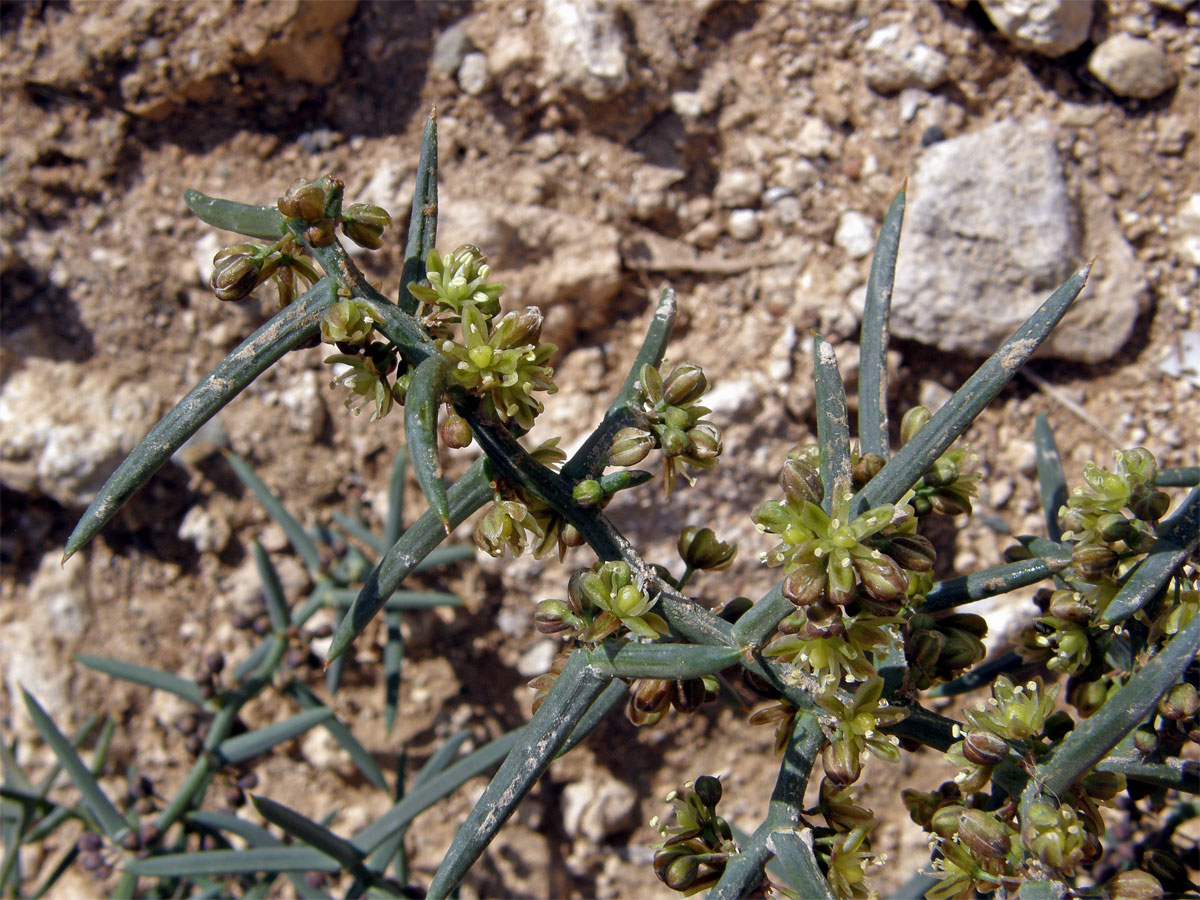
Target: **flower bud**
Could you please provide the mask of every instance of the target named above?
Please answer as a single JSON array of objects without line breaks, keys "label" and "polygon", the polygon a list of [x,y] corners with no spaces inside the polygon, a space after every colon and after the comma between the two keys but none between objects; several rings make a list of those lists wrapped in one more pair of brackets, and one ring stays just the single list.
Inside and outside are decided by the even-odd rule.
[{"label": "flower bud", "polygon": [[682,713],[690,715],[698,710],[708,699],[708,694],[703,678],[687,678],[674,682],[674,691],[672,702],[676,709]]},{"label": "flower bud", "polygon": [[901,799],[913,822],[927,831],[933,815],[941,798],[934,794],[909,788],[901,790]]},{"label": "flower bud", "polygon": [[973,509],[970,497],[959,491],[948,488],[938,488],[929,499],[930,504],[933,510],[943,515],[952,516],[970,514]]},{"label": "flower bud", "polygon": [[1126,789],[1126,780],[1123,774],[1114,772],[1094,771],[1084,777],[1082,781],[1083,788],[1088,795],[1096,800],[1105,801],[1111,800]]},{"label": "flower bud", "polygon": [[1117,874],[1103,885],[1103,896],[1108,900],[1161,900],[1164,894],[1161,883],[1152,875],[1144,871],[1136,869]]},{"label": "flower bud", "polygon": [[687,434],[681,429],[671,426],[667,426],[660,431],[661,449],[665,457],[672,457],[679,456],[687,452],[692,446]]},{"label": "flower bud", "polygon": [[581,507],[590,508],[597,506],[604,498],[604,492],[600,482],[593,479],[586,479],[576,484],[572,491],[573,500]]},{"label": "flower bud", "polygon": [[965,758],[972,763],[982,766],[996,766],[1009,755],[1009,745],[1003,738],[982,730],[973,730],[964,735],[962,751]]},{"label": "flower bud", "polygon": [[439,425],[439,435],[442,442],[445,446],[456,449],[464,448],[470,445],[473,437],[470,425],[466,419],[454,412],[450,412]]},{"label": "flower bud", "polygon": [[320,185],[311,183],[299,177],[278,200],[277,207],[282,214],[289,218],[298,218],[310,224],[325,217],[326,205],[326,192]]},{"label": "flower bud", "polygon": [[1076,547],[1072,553],[1071,564],[1085,576],[1089,578],[1094,578],[1112,571],[1118,561],[1116,553],[1108,546],[1101,544],[1084,544]]},{"label": "flower bud", "polygon": [[891,557],[880,554],[878,558],[854,559],[854,567],[862,581],[863,587],[872,598],[884,603],[895,603],[905,596],[908,586],[908,579],[900,567]]},{"label": "flower bud", "polygon": [[1106,680],[1092,681],[1083,681],[1073,677],[1068,681],[1067,698],[1069,703],[1077,709],[1082,718],[1088,718],[1103,706],[1107,699],[1109,690],[1109,684]]},{"label": "flower bud", "polygon": [[663,386],[663,400],[671,406],[686,406],[696,401],[708,390],[709,384],[704,372],[700,367],[690,363],[682,363],[674,368],[665,380]]},{"label": "flower bud", "polygon": [[886,460],[882,455],[874,453],[867,453],[861,455],[854,463],[852,469],[852,477],[855,485],[865,485],[886,465]]},{"label": "flower bud", "polygon": [[944,456],[936,460],[923,475],[923,481],[927,487],[945,487],[956,481],[959,475],[958,466],[950,459]]},{"label": "flower bud", "polygon": [[1145,448],[1140,447],[1120,452],[1119,457],[1120,465],[1131,484],[1140,485],[1151,485],[1157,476],[1157,461],[1153,453]]},{"label": "flower bud", "polygon": [[936,551],[929,539],[919,534],[913,533],[896,535],[885,539],[883,551],[905,569],[916,572],[930,572],[936,560]]},{"label": "flower bud", "polygon": [[902,446],[907,444],[915,435],[931,418],[931,414],[928,409],[922,406],[917,406],[907,411],[901,420],[900,429],[900,438]]},{"label": "flower bud", "polygon": [[1012,843],[1008,831],[1003,824],[990,814],[979,809],[964,809],[958,825],[958,834],[961,840],[972,852],[981,857],[989,859],[1004,859]]},{"label": "flower bud", "polygon": [[806,501],[818,506],[823,500],[823,488],[819,474],[815,468],[803,460],[788,458],[784,463],[780,473],[779,480],[787,500],[792,505],[799,507]]},{"label": "flower bud", "polygon": [[861,763],[858,750],[850,740],[826,744],[822,754],[822,762],[827,778],[842,786],[853,784],[861,776]]},{"label": "flower bud", "polygon": [[930,670],[935,667],[946,642],[945,635],[936,631],[920,631],[912,632],[908,644],[908,655],[914,667],[924,670]]},{"label": "flower bud", "polygon": [[562,632],[570,627],[570,619],[575,618],[569,605],[561,600],[549,599],[538,603],[533,617],[534,627],[542,634],[553,634]]},{"label": "flower bud", "polygon": [[1159,702],[1157,711],[1167,719],[1180,720],[1188,719],[1196,715],[1200,702],[1200,698],[1194,685],[1187,682],[1173,686]]},{"label": "flower bud", "polygon": [[1107,513],[1102,515],[1097,519],[1095,527],[1098,535],[1104,542],[1111,543],[1126,540],[1131,536],[1134,530],[1128,519],[1120,513]]},{"label": "flower bud", "polygon": [[493,338],[496,346],[502,350],[538,344],[545,317],[537,306],[529,306],[521,310],[510,311],[501,318],[495,327]]},{"label": "flower bud", "polygon": [[334,225],[332,220],[322,220],[306,228],[304,234],[305,239],[314,247],[324,247],[332,245],[336,238]]},{"label": "flower bud", "polygon": [[694,790],[706,807],[710,810],[714,810],[721,800],[723,795],[723,787],[721,781],[714,776],[704,775],[697,778],[694,785]]},{"label": "flower bud", "polygon": [[671,680],[650,678],[636,680],[631,695],[631,704],[637,710],[643,713],[660,713],[666,710],[671,703],[674,684]]},{"label": "flower bud", "polygon": [[614,437],[608,458],[608,464],[614,466],[632,466],[641,463],[654,447],[656,443],[652,435],[638,428],[632,427],[627,427],[619,430]]},{"label": "flower bud", "polygon": [[1075,722],[1065,710],[1057,710],[1046,718],[1043,728],[1043,732],[1050,741],[1057,743],[1067,734],[1074,729]]},{"label": "flower bud", "polygon": [[939,807],[932,815],[929,824],[929,831],[947,840],[957,834],[959,823],[965,810],[961,804],[953,803]]},{"label": "flower bud", "polygon": [[955,671],[967,668],[982,660],[986,654],[986,649],[980,640],[970,633],[957,629],[951,629],[946,636],[946,643],[938,660],[938,667]]},{"label": "flower bud", "polygon": [[1130,502],[1130,508],[1134,515],[1140,520],[1148,522],[1156,522],[1164,516],[1170,507],[1170,496],[1161,490],[1152,490],[1144,488],[1137,488],[1134,492]]},{"label": "flower bud", "polygon": [[682,530],[676,546],[681,557],[690,568],[703,571],[723,571],[729,568],[732,563],[737,551],[736,545],[718,540],[712,528],[700,528],[692,526]]},{"label": "flower bud", "polygon": [[1135,747],[1140,753],[1147,754],[1154,753],[1158,747],[1158,736],[1156,731],[1148,725],[1144,725],[1135,730],[1134,735],[1134,743]]},{"label": "flower bud", "polygon": [[248,296],[257,284],[262,270],[263,262],[258,254],[262,249],[252,244],[241,244],[221,250],[214,258],[214,269],[210,279],[210,285],[219,300],[228,302],[241,300]]},{"label": "flower bud", "polygon": [[1051,595],[1048,610],[1051,616],[1073,623],[1085,623],[1089,621],[1093,613],[1091,606],[1087,604],[1078,592],[1070,590],[1056,590]]},{"label": "flower bud", "polygon": [[382,234],[391,224],[390,214],[381,207],[369,204],[357,203],[343,209],[342,229],[346,236],[356,243],[368,249],[378,249],[382,244]]},{"label": "flower bud", "polygon": [[690,456],[701,463],[718,458],[723,450],[719,428],[707,421],[702,421],[686,431],[687,438],[691,444]]},{"label": "flower bud", "polygon": [[690,853],[686,855],[676,855],[664,859],[661,864],[656,856],[655,867],[656,873],[661,881],[669,888],[678,892],[686,892],[696,883],[700,864]]}]

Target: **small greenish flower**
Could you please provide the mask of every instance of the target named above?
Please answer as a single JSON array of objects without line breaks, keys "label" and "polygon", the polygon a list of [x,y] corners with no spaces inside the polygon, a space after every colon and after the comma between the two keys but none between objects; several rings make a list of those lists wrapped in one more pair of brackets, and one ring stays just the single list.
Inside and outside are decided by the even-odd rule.
[{"label": "small greenish flower", "polygon": [[365,347],[363,352],[355,355],[345,354],[335,354],[324,359],[325,364],[347,366],[349,370],[331,380],[331,388],[340,384],[350,389],[352,395],[345,403],[357,416],[365,403],[371,403],[375,409],[369,420],[374,421],[387,415],[393,405],[394,393],[388,382],[388,375],[396,367],[396,355],[383,344],[375,343]]},{"label": "small greenish flower", "polygon": [[500,307],[499,299],[504,289],[504,284],[488,282],[491,270],[485,255],[475,246],[465,243],[443,257],[431,250],[426,262],[426,284],[409,284],[409,290],[413,297],[433,308],[432,317],[436,318],[450,313],[449,321],[456,321],[462,314],[465,306],[473,304],[488,321],[497,315]]},{"label": "small greenish flower", "polygon": [[[1088,462],[1083,473],[1087,486],[1076,487],[1065,505],[1059,511],[1065,526],[1064,539],[1073,539],[1082,544],[1123,540],[1128,544],[1139,535],[1144,539],[1153,537],[1152,529],[1147,523],[1155,521],[1165,513],[1169,504],[1169,496],[1153,487],[1157,473],[1157,460],[1145,447],[1114,453],[1115,469],[1111,471]],[[1127,518],[1127,512],[1133,512],[1133,519]]]},{"label": "small greenish flower", "polygon": [[673,806],[675,825],[661,825],[657,816],[651,820],[651,826],[657,829],[664,839],[654,858],[655,873],[667,886],[687,896],[710,887],[718,881],[725,868],[727,860],[738,850],[729,823],[715,812],[722,795],[722,788],[719,780],[711,776],[701,776],[694,782],[688,782],[682,791],[671,791],[665,799]]},{"label": "small greenish flower", "polygon": [[[925,893],[926,900],[970,900],[979,892],[990,893],[1003,883],[1002,879],[988,870],[957,838],[940,841],[937,845],[942,855],[933,861],[933,870],[941,877],[938,884]],[[992,867],[1000,869],[999,862],[988,860]]]},{"label": "small greenish flower", "polygon": [[1070,874],[1084,859],[1088,849],[1088,836],[1073,807],[1067,804],[1056,806],[1043,801],[1032,803],[1022,824],[1021,838],[1025,848],[1043,863],[1066,874]]},{"label": "small greenish flower", "polygon": [[964,716],[972,727],[997,735],[1008,740],[1025,741],[1041,733],[1046,721],[1053,711],[1054,705],[1059,689],[1058,684],[1045,689],[1037,680],[1015,685],[1007,676],[999,675],[992,685],[992,697],[974,709],[964,710]]},{"label": "small greenish flower", "polygon": [[557,349],[553,344],[539,342],[543,314],[535,307],[506,314],[493,329],[475,305],[466,305],[462,315],[462,344],[447,339],[440,350],[455,364],[450,374],[455,382],[468,390],[483,396],[490,411],[502,422],[514,421],[525,430],[532,427],[535,416],[544,410],[541,402],[532,396],[534,391],[556,392],[557,388],[552,379],[554,370],[545,364]]},{"label": "small greenish flower", "polygon": [[1046,664],[1048,668],[1068,674],[1077,674],[1087,667],[1092,658],[1088,627],[1079,623],[1051,616],[1036,619],[1034,628],[1037,633],[1034,642],[1037,646],[1046,648],[1052,652]]},{"label": "small greenish flower", "polygon": [[816,701],[829,715],[821,719],[822,727],[830,741],[824,756],[827,774],[840,784],[848,784],[856,781],[861,770],[861,765],[868,753],[888,762],[899,762],[898,737],[882,733],[882,729],[898,722],[907,717],[908,711],[902,708],[889,706],[888,701],[882,697],[883,679],[875,675],[859,685],[849,705],[838,698],[836,691],[828,690],[816,697]]},{"label": "small greenish flower", "polygon": [[373,321],[364,306],[351,299],[342,299],[327,309],[322,317],[321,324],[321,337],[327,343],[361,344],[366,342],[373,330]]},{"label": "small greenish flower", "polygon": [[476,524],[474,532],[474,542],[479,549],[494,557],[502,557],[507,550],[515,557],[520,556],[528,548],[530,538],[540,543],[545,536],[545,530],[532,514],[526,504],[516,499],[504,499],[498,494],[493,503]]},{"label": "small greenish flower", "polygon": [[640,637],[653,639],[667,634],[668,625],[658,614],[651,611],[657,601],[657,597],[652,598],[634,583],[632,571],[627,563],[620,561],[603,562],[596,571],[584,573],[579,580],[579,589],[584,599],[601,613],[592,623],[585,639],[591,642],[602,640],[622,625]]},{"label": "small greenish flower", "polygon": [[778,534],[782,540],[762,557],[769,566],[782,565],[788,576],[784,586],[784,594],[798,606],[806,606],[821,600],[842,607],[859,597],[859,586],[871,598],[888,608],[898,608],[908,588],[908,579],[900,565],[867,541],[906,515],[904,506],[890,504],[870,509],[853,518],[848,515],[852,494],[846,484],[838,487],[831,516],[815,503],[797,496],[785,496],[784,502],[766,501],[755,510],[753,518],[760,532]]},{"label": "small greenish flower", "polygon": [[868,839],[871,827],[858,827],[836,834],[830,839],[828,855],[819,854],[827,879],[835,896],[842,900],[853,898],[865,898],[871,896],[867,884],[868,869],[876,864],[875,855],[871,852]]},{"label": "small greenish flower", "polygon": [[[875,665],[870,658],[872,654],[883,653],[891,641],[885,626],[893,624],[896,620],[861,614],[850,619],[838,618],[839,629],[827,636],[811,636],[808,622],[797,623],[795,632],[781,624],[781,631],[764,649],[764,655],[786,662],[810,672],[823,687],[840,684],[843,680],[866,681],[875,675]],[[809,607],[799,614],[806,619],[816,607]]]}]

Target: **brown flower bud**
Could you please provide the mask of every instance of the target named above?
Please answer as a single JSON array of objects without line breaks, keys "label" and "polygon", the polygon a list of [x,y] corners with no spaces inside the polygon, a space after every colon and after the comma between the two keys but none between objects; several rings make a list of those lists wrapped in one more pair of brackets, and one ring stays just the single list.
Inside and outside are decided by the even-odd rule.
[{"label": "brown flower bud", "polygon": [[691,526],[682,531],[677,543],[677,549],[685,563],[693,569],[704,571],[723,571],[729,568],[736,556],[737,546],[717,539],[715,533],[711,528]]},{"label": "brown flower bud", "polygon": [[686,431],[687,437],[691,444],[690,456],[697,461],[704,462],[718,458],[722,451],[722,443],[719,429],[709,421],[701,421]]},{"label": "brown flower bud", "polygon": [[1007,757],[1009,752],[1009,746],[1003,738],[985,731],[975,730],[964,735],[962,753],[967,760],[977,765],[986,766],[996,766]]},{"label": "brown flower bud", "polygon": [[852,477],[855,485],[865,485],[881,470],[886,463],[886,459],[881,455],[873,453],[867,453],[860,456],[854,463],[852,470]]},{"label": "brown flower bud", "polygon": [[896,535],[885,539],[882,550],[904,568],[916,572],[930,572],[936,560],[936,552],[931,541],[922,535],[913,533]]},{"label": "brown flower bud", "polygon": [[676,709],[682,713],[690,715],[698,710],[708,699],[707,692],[703,679],[699,678],[687,678],[674,682],[675,689],[672,703]]},{"label": "brown flower bud", "polygon": [[324,247],[332,245],[336,239],[335,228],[332,220],[322,219],[306,228],[304,234],[305,239],[314,247]]},{"label": "brown flower bud", "polygon": [[784,463],[780,473],[779,480],[787,500],[791,504],[798,507],[805,501],[818,505],[823,501],[823,488],[818,471],[806,462],[789,457]]},{"label": "brown flower bud", "polygon": [[1195,686],[1186,682],[1173,686],[1159,702],[1157,711],[1167,719],[1180,720],[1188,719],[1196,715],[1200,702],[1200,697]]},{"label": "brown flower bud", "polygon": [[1106,513],[1098,518],[1095,526],[1097,534],[1104,542],[1111,543],[1126,540],[1131,536],[1134,530],[1132,525],[1126,517],[1119,513]]},{"label": "brown flower bud", "polygon": [[343,209],[342,228],[347,237],[356,243],[368,249],[378,249],[382,244],[382,235],[391,224],[391,218],[387,211],[376,205],[357,203]]},{"label": "brown flower bud", "polygon": [[978,809],[964,809],[958,824],[958,834],[963,843],[974,853],[981,857],[991,859],[1003,859],[1008,853],[1011,843],[1011,839],[1005,826],[990,814]]},{"label": "brown flower bud", "polygon": [[915,435],[931,418],[931,414],[928,409],[922,406],[917,406],[907,411],[902,418],[900,426],[900,439],[902,445],[907,444]]},{"label": "brown flower bud", "polygon": [[1094,714],[1107,700],[1109,685],[1106,680],[1093,681],[1089,682],[1072,677],[1068,682],[1067,696],[1068,702],[1075,707],[1082,717],[1087,718]]},{"label": "brown flower bud", "polygon": [[953,803],[942,806],[935,811],[931,817],[928,830],[944,839],[949,839],[957,834],[959,822],[965,810],[961,804]]},{"label": "brown flower bud", "polygon": [[941,457],[932,464],[923,475],[923,480],[926,486],[935,488],[948,486],[958,479],[959,473],[958,466],[951,460],[946,457]]},{"label": "brown flower bud", "polygon": [[1158,521],[1166,513],[1170,506],[1170,497],[1164,491],[1142,488],[1135,491],[1130,501],[1130,509],[1139,520],[1150,522]]},{"label": "brown flower bud", "polygon": [[261,249],[251,244],[243,244],[221,250],[214,258],[214,269],[210,279],[210,285],[219,300],[227,302],[237,301],[247,297],[257,284],[262,271],[263,261],[256,253]]},{"label": "brown flower bud", "polygon": [[277,207],[283,215],[289,218],[298,218],[310,223],[324,218],[326,209],[326,192],[320,185],[311,183],[299,177],[278,200]]},{"label": "brown flower bud", "polygon": [[466,419],[454,412],[450,412],[441,423],[439,427],[439,433],[442,443],[451,448],[459,449],[469,446],[473,437],[470,426]]},{"label": "brown flower bud", "polygon": [[1136,869],[1117,874],[1103,885],[1103,896],[1108,900],[1160,900],[1165,895],[1161,883],[1152,875],[1144,871]]},{"label": "brown flower bud", "polygon": [[608,459],[608,465],[624,467],[636,465],[643,461],[656,444],[652,435],[638,428],[632,427],[627,427],[619,430],[614,437]]},{"label": "brown flower bud", "polygon": [[1094,577],[1110,572],[1117,564],[1117,554],[1108,546],[1101,544],[1085,544],[1076,547],[1072,553],[1071,564],[1083,574],[1089,577]]},{"label": "brown flower bud", "polygon": [[1089,621],[1093,613],[1092,608],[1086,603],[1078,592],[1069,590],[1057,590],[1050,596],[1049,609],[1050,615],[1068,622],[1085,623]]},{"label": "brown flower bud", "polygon": [[550,599],[539,602],[533,618],[535,629],[544,634],[553,634],[562,632],[570,627],[568,620],[573,614],[570,607],[561,600]]},{"label": "brown flower bud", "polygon": [[674,368],[665,380],[663,386],[663,400],[671,406],[686,406],[698,400],[708,389],[708,380],[700,367],[690,363],[682,363]]},{"label": "brown flower bud", "polygon": [[862,581],[863,587],[874,599],[885,603],[896,602],[904,597],[908,587],[908,579],[900,567],[891,557],[880,554],[879,558],[855,558],[854,567]]},{"label": "brown flower bud", "polygon": [[676,855],[667,858],[660,864],[656,857],[656,873],[661,881],[672,890],[679,892],[686,892],[695,885],[698,876],[700,863],[690,853],[685,855]]}]

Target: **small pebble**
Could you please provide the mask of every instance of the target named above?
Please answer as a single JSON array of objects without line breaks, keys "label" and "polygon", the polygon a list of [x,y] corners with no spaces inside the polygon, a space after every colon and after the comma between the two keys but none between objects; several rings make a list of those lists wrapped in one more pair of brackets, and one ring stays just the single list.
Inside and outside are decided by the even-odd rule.
[{"label": "small pebble", "polygon": [[458,71],[458,83],[463,92],[471,96],[478,96],[488,90],[493,82],[486,55],[480,52],[471,52],[464,57]]},{"label": "small pebble", "polygon": [[730,236],[742,241],[749,241],[755,239],[760,234],[760,225],[758,212],[752,209],[735,209],[729,215],[727,229]]},{"label": "small pebble", "polygon": [[1170,67],[1167,56],[1158,45],[1148,40],[1121,33],[1108,38],[1093,51],[1087,63],[1088,71],[1118,96],[1139,99],[1151,99],[1171,89],[1177,82],[1177,77]]}]

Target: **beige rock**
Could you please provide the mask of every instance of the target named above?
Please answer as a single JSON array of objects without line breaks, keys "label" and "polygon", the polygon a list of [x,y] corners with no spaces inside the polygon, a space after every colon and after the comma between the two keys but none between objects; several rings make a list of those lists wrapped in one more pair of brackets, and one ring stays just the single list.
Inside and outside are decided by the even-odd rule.
[{"label": "beige rock", "polygon": [[1051,57],[1060,56],[1078,47],[1087,39],[1093,16],[1093,0],[981,0],[984,10],[1000,32],[1015,46]]},{"label": "beige rock", "polygon": [[1171,89],[1177,82],[1177,76],[1171,68],[1165,52],[1151,40],[1120,33],[1108,38],[1093,51],[1088,60],[1088,70],[1118,96],[1140,99],[1151,99]]}]

